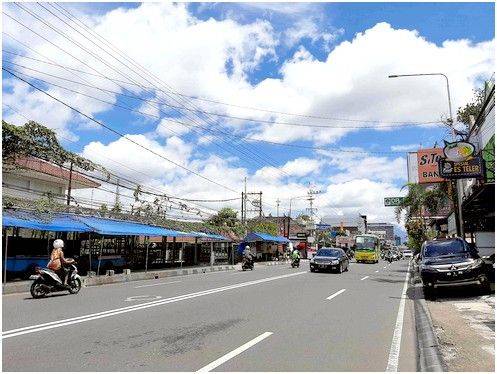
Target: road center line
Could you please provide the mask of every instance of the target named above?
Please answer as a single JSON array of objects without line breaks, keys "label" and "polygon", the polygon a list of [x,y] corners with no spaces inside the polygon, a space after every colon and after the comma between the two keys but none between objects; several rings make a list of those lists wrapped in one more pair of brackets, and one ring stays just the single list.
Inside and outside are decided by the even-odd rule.
[{"label": "road center line", "polygon": [[370,277],[368,276],[366,276],[360,279],[361,281],[366,279]]},{"label": "road center line", "polygon": [[375,273],[378,273],[379,271],[380,270],[376,270]]},{"label": "road center line", "polygon": [[156,283],[155,284],[143,285],[134,287],[135,289],[138,288],[149,287],[163,285],[171,284],[175,283],[179,283],[182,281],[171,281],[173,282]]},{"label": "road center line", "polygon": [[404,314],[406,295],[408,285],[409,271],[410,265],[408,265],[407,272],[403,288],[397,317],[390,350],[386,371],[389,372],[397,372],[400,354],[400,350],[402,334]]},{"label": "road center line", "polygon": [[207,365],[198,370],[197,373],[208,372],[214,369],[236,356],[263,340],[273,334],[273,332],[266,332],[253,339],[241,346],[223,356]]},{"label": "road center line", "polygon": [[178,296],[149,302],[121,308],[81,316],[72,318],[19,328],[2,332],[2,339],[36,332],[79,323],[112,316],[130,312],[185,300],[230,290],[286,278],[298,275],[307,274],[304,270],[303,272],[291,273],[278,276],[240,283],[236,284],[203,291]]},{"label": "road center line", "polygon": [[326,298],[326,300],[330,300],[337,296],[346,291],[346,289],[340,289],[342,290],[338,291]]}]

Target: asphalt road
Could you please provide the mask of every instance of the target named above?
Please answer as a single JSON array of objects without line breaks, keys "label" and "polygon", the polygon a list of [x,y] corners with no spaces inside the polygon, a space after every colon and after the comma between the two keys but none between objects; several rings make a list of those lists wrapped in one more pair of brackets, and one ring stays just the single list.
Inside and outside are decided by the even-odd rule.
[{"label": "asphalt road", "polygon": [[342,274],[324,273],[310,273],[307,261],[298,269],[292,269],[289,265],[262,267],[250,272],[223,272],[85,288],[77,295],[64,294],[33,301],[28,294],[3,295],[3,325],[2,340],[3,371],[345,371],[382,371],[389,370],[416,371],[416,354],[413,322],[409,300],[401,297],[406,288],[407,260],[390,264],[351,264],[350,271]]}]

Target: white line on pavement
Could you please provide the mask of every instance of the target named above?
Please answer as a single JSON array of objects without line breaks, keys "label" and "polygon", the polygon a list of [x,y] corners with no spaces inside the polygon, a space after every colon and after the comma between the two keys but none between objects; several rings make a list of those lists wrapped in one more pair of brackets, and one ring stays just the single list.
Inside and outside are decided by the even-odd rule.
[{"label": "white line on pavement", "polygon": [[163,285],[171,284],[175,283],[179,283],[182,281],[173,281],[171,282],[157,283],[153,284],[143,285],[134,287],[135,289],[138,288],[149,287]]},{"label": "white line on pavement", "polygon": [[208,372],[214,369],[236,356],[258,343],[273,334],[273,332],[266,332],[248,342],[214,361],[198,370],[197,373]]},{"label": "white line on pavement", "polygon": [[155,301],[135,305],[82,316],[25,327],[2,332],[2,340],[6,338],[17,336],[55,328],[84,322],[120,314],[139,310],[176,302],[189,299],[234,289],[258,284],[303,274],[308,274],[304,270],[303,272],[291,273],[273,277],[240,283],[228,286],[192,293]]},{"label": "white line on pavement", "polygon": [[378,273],[379,271],[380,270],[376,270],[375,273]]},{"label": "white line on pavement", "polygon": [[346,289],[340,289],[342,290],[338,291],[326,298],[326,300],[330,300],[337,296],[346,291]]},{"label": "white line on pavement", "polygon": [[400,352],[403,324],[405,304],[407,288],[408,286],[409,268],[409,264],[403,288],[397,317],[388,360],[386,371],[389,372],[398,372],[398,367]]},{"label": "white line on pavement", "polygon": [[360,279],[361,281],[366,279],[370,277],[368,276],[366,276]]},{"label": "white line on pavement", "polygon": [[387,267],[385,266],[382,268],[385,269]]}]

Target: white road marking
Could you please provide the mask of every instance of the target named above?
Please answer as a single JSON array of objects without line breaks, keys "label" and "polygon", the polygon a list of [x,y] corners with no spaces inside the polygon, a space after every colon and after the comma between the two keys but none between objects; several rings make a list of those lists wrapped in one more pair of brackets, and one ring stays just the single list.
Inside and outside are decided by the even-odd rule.
[{"label": "white road marking", "polygon": [[253,339],[241,346],[223,356],[207,365],[198,370],[197,373],[208,372],[214,369],[236,356],[273,334],[273,332],[266,332]]},{"label": "white road marking", "polygon": [[376,270],[375,273],[378,273],[379,271],[380,270]]},{"label": "white road marking", "polygon": [[338,291],[326,298],[326,300],[330,300],[337,296],[346,291],[346,289],[340,289],[342,290]]},{"label": "white road marking", "polygon": [[360,279],[361,281],[366,279],[370,277],[368,276],[366,276]]},{"label": "white road marking", "polygon": [[409,269],[409,264],[408,267],[402,292],[394,331],[386,370],[388,372],[397,372],[400,354],[400,350],[402,334],[404,314],[405,307],[406,295],[408,285]]},{"label": "white road marking", "polygon": [[135,296],[129,297],[126,299],[125,300],[126,302],[133,301],[147,301],[160,299],[163,297],[159,296],[141,295],[139,296]]},{"label": "white road marking", "polygon": [[384,269],[388,266],[384,266],[383,269]]},{"label": "white road marking", "polygon": [[124,307],[77,317],[20,328],[2,332],[2,339],[41,331],[84,322],[139,310],[176,302],[230,290],[258,284],[308,273],[304,270],[303,272],[291,273],[278,276],[251,281],[236,284],[178,296],[160,300],[153,301],[132,306]]},{"label": "white road marking", "polygon": [[167,282],[151,284],[138,286],[134,287],[135,289],[138,288],[149,287],[163,285],[171,284],[175,283],[179,283],[182,281],[173,281],[171,282]]}]

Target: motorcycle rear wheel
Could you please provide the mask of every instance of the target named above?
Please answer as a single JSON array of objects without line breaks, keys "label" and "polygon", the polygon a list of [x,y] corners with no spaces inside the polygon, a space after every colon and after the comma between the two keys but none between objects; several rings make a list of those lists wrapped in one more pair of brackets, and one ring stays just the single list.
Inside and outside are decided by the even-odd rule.
[{"label": "motorcycle rear wheel", "polygon": [[47,294],[46,289],[45,291],[43,283],[39,281],[34,281],[30,288],[30,292],[33,298],[36,299],[45,297]]},{"label": "motorcycle rear wheel", "polygon": [[80,290],[82,286],[81,281],[80,279],[76,278],[70,283],[69,288],[69,292],[72,294],[77,294]]}]

